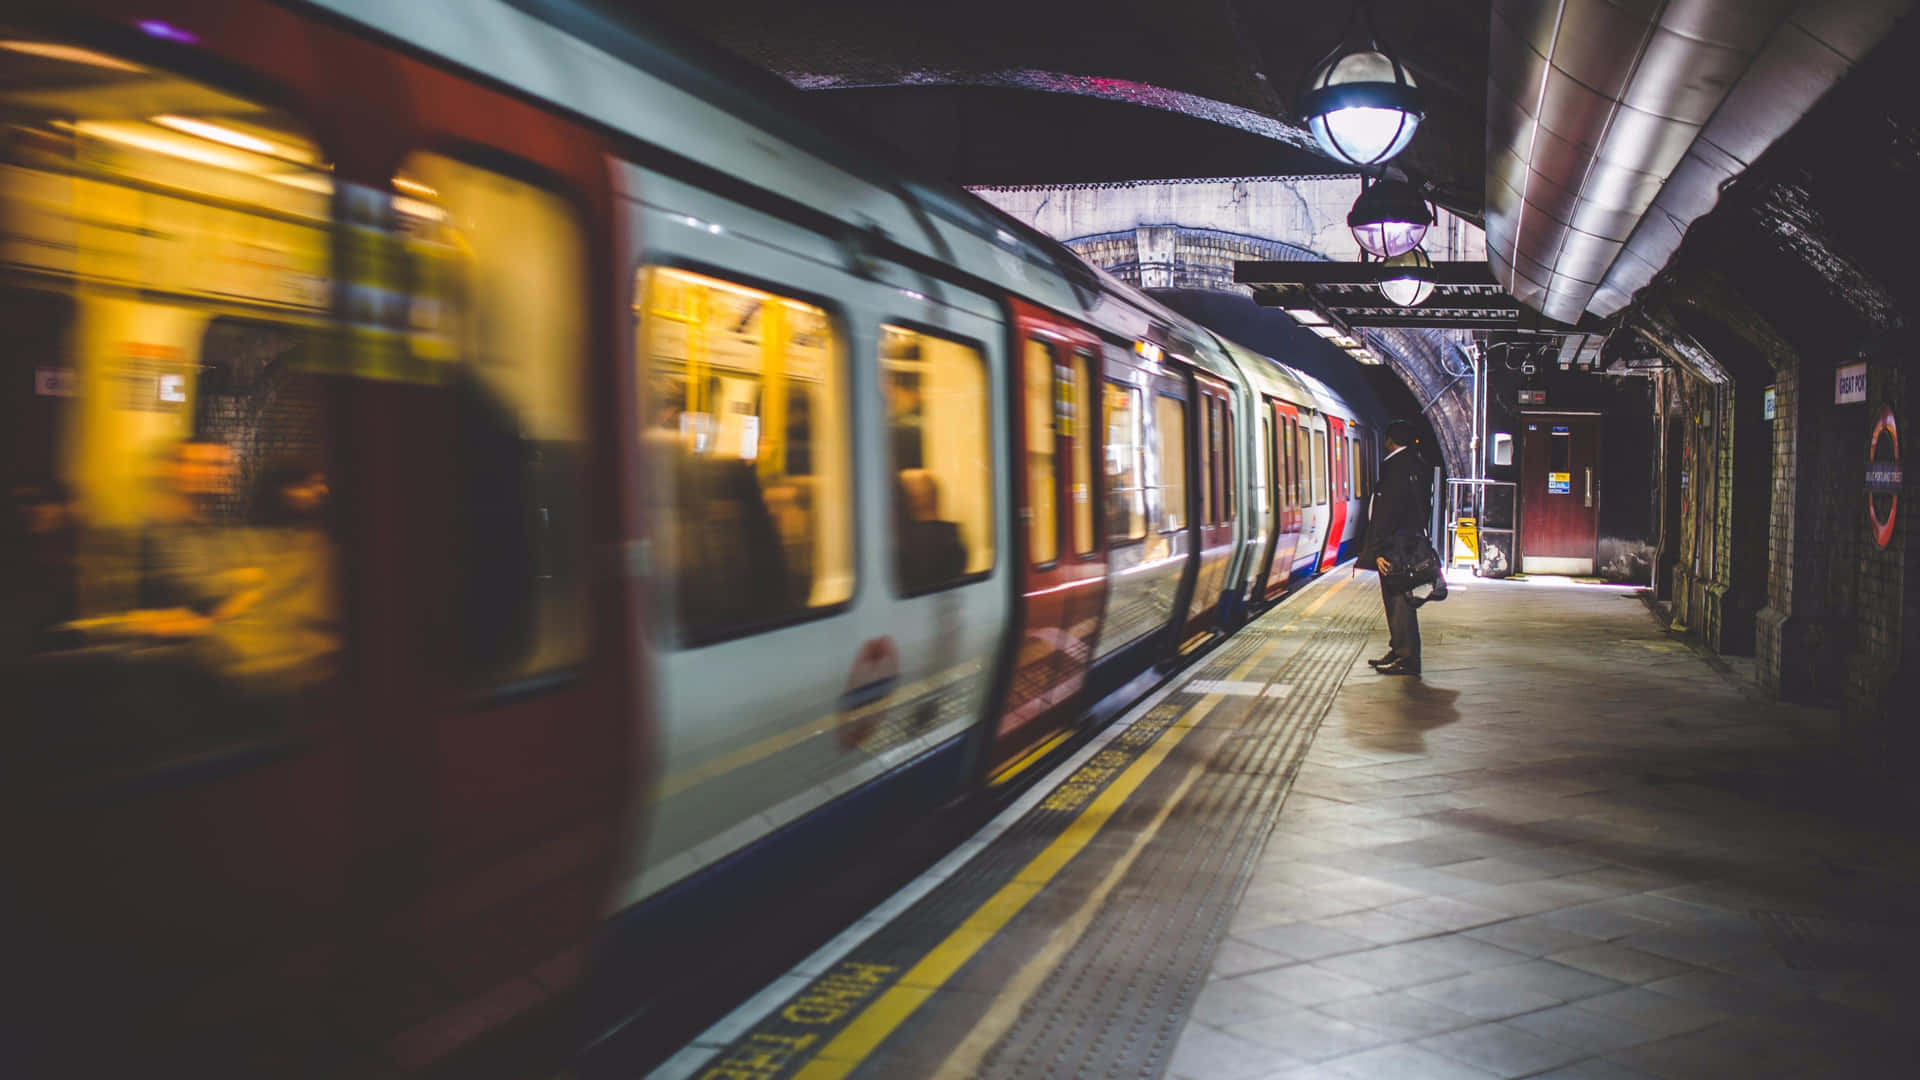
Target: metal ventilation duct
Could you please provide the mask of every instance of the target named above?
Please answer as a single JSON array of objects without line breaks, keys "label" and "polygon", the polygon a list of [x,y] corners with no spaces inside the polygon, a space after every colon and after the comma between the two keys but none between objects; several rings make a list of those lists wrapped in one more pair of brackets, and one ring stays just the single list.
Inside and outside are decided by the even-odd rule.
[{"label": "metal ventilation duct", "polygon": [[1694,219],[1713,208],[1722,182],[1738,174],[1802,116],[1911,7],[1909,0],[1494,0],[1489,68],[1486,230],[1489,260],[1496,276],[1517,298],[1555,320],[1576,323],[1587,309],[1604,316],[1618,310],[1663,266]]}]

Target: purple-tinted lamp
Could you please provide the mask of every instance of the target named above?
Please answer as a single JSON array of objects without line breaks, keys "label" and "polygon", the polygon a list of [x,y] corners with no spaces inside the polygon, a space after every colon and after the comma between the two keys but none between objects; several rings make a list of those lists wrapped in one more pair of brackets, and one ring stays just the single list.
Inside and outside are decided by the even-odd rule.
[{"label": "purple-tinted lamp", "polygon": [[1383,178],[1367,186],[1355,203],[1347,218],[1351,232],[1361,248],[1377,258],[1386,259],[1402,255],[1418,247],[1435,219],[1432,208],[1410,183]]}]

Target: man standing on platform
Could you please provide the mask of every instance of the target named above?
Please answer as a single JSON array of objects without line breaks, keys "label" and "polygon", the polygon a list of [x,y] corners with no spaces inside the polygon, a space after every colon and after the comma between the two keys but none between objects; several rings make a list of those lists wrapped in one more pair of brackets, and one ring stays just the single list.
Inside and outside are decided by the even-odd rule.
[{"label": "man standing on platform", "polygon": [[1411,586],[1402,590],[1390,586],[1387,575],[1392,566],[1386,557],[1392,539],[1425,537],[1431,510],[1429,471],[1412,447],[1416,439],[1411,423],[1396,419],[1387,425],[1383,436],[1385,451],[1373,497],[1365,540],[1358,563],[1380,571],[1382,595],[1390,634],[1390,649],[1385,657],[1368,661],[1381,675],[1420,675],[1421,651],[1416,606],[1410,595]]}]

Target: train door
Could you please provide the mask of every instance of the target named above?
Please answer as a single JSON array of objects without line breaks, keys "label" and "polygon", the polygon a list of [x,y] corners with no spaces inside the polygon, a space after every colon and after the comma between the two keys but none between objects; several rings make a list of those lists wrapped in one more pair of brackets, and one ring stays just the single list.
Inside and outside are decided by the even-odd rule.
[{"label": "train door", "polygon": [[1300,470],[1303,529],[1297,550],[1295,576],[1312,576],[1319,571],[1328,532],[1329,514],[1327,490],[1326,447],[1323,418],[1319,413],[1303,408],[1296,426],[1296,460]]},{"label": "train door", "polygon": [[1226,383],[1196,371],[1193,409],[1198,437],[1193,474],[1198,496],[1199,567],[1186,632],[1191,636],[1211,629],[1220,605],[1235,552],[1236,493],[1233,481],[1231,396]]},{"label": "train door", "polygon": [[1325,418],[1327,427],[1323,437],[1326,447],[1327,496],[1328,500],[1329,522],[1320,564],[1320,570],[1330,569],[1338,562],[1342,540],[1346,529],[1348,517],[1347,487],[1349,481],[1347,473],[1348,450],[1343,420],[1328,413]]},{"label": "train door", "polygon": [[1278,597],[1287,587],[1301,530],[1299,471],[1295,457],[1298,440],[1295,434],[1298,412],[1293,406],[1272,398],[1263,398],[1263,417],[1269,420],[1272,432],[1264,451],[1271,460],[1273,483],[1274,527],[1261,571],[1264,595],[1269,598]]},{"label": "train door", "polygon": [[1108,575],[1094,661],[1101,666],[1093,692],[1098,695],[1114,689],[1149,661],[1136,650],[1158,651],[1162,633],[1174,625],[1185,585],[1192,542],[1186,492],[1187,433],[1185,405],[1187,390],[1182,374],[1159,359],[1109,349],[1103,407],[1104,451],[1108,463],[1106,481]]},{"label": "train door", "polygon": [[1065,729],[1073,718],[1062,711],[1076,700],[1084,682],[1099,629],[1106,565],[1106,540],[1097,524],[1094,477],[1099,466],[1099,339],[1085,329],[1029,305],[1015,303],[1018,356],[1014,432],[1018,498],[1023,570],[1018,634],[1007,703],[988,756],[990,776],[1019,763],[1025,754]]},{"label": "train door", "polygon": [[1274,419],[1265,399],[1257,396],[1252,399],[1257,403],[1250,411],[1253,446],[1248,461],[1254,481],[1252,488],[1253,504],[1249,518],[1249,536],[1246,547],[1247,565],[1243,598],[1247,603],[1260,599],[1271,560],[1272,540],[1277,534],[1277,500],[1274,493],[1275,471],[1272,450],[1274,443]]},{"label": "train door", "polygon": [[432,403],[418,386],[386,386],[367,403],[368,422],[398,445],[359,462],[368,492],[395,520],[370,558],[384,591],[423,612],[388,626],[393,655],[377,662],[383,677],[420,708],[386,734],[393,759],[416,770],[389,776],[383,799],[394,838],[373,863],[412,892],[388,930],[453,1003],[410,1035],[406,1053],[426,1060],[471,1030],[462,1009],[543,964],[546,986],[563,987],[580,972],[623,846],[644,663],[632,632],[639,590],[606,554],[623,550],[634,497],[633,457],[619,435],[633,423],[628,370],[620,361],[621,315],[605,285],[616,278],[614,204],[600,140],[554,117],[440,70],[406,60],[399,66],[413,139],[393,161],[378,193],[354,192],[370,224],[388,207],[391,234],[362,226],[361,241],[405,254],[415,361],[430,370]]}]

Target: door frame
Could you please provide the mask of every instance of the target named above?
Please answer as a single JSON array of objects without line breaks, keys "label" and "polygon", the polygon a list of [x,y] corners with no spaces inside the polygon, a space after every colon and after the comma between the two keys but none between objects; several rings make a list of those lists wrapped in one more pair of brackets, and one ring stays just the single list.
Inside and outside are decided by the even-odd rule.
[{"label": "door frame", "polygon": [[1520,531],[1514,567],[1526,574],[1526,546],[1527,530],[1525,518],[1528,484],[1526,473],[1528,430],[1524,425],[1565,418],[1591,422],[1593,431],[1591,499],[1594,520],[1592,556],[1584,560],[1577,556],[1534,556],[1535,561],[1557,561],[1568,566],[1581,561],[1589,563],[1585,572],[1562,568],[1545,568],[1532,571],[1543,574],[1566,573],[1585,576],[1596,573],[1599,567],[1598,548],[1600,516],[1603,508],[1600,469],[1603,458],[1604,414],[1594,410],[1540,409],[1522,409],[1520,413],[1522,444],[1520,449],[1521,471],[1521,487],[1516,510],[1517,526]]}]

